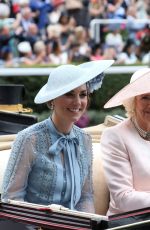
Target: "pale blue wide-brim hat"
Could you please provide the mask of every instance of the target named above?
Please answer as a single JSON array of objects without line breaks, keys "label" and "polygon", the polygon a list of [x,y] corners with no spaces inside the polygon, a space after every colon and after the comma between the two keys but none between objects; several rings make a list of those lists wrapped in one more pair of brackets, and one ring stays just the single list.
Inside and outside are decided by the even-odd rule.
[{"label": "pale blue wide-brim hat", "polygon": [[86,83],[87,83],[89,87],[89,91],[92,92],[97,89],[101,87],[104,76],[104,71],[111,66],[114,62],[114,60],[100,60],[96,61],[92,61],[77,65],[70,64],[62,65],[53,69],[50,73],[47,83],[43,86],[37,94],[34,101],[37,104],[45,103],[58,97],[63,95],[68,92]]}]

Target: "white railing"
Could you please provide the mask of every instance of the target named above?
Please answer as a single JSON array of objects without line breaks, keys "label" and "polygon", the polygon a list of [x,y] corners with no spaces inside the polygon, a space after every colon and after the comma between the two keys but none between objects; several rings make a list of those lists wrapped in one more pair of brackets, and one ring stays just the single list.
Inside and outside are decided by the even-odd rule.
[{"label": "white railing", "polygon": [[[1,68],[0,71],[0,77],[13,77],[30,76],[49,76],[50,73],[54,67],[46,67],[44,68]],[[149,66],[147,65],[140,65],[136,66],[113,66],[109,68],[104,72],[107,74],[131,74],[135,72],[137,70],[141,68],[145,68]]]},{"label": "white railing", "polygon": [[122,19],[93,19],[92,21],[91,19],[90,26],[90,30],[91,38],[95,40],[96,43],[99,43],[101,41],[100,34],[100,29],[101,25],[116,24],[124,24],[126,25],[130,23],[145,24],[150,24],[150,19],[138,19],[134,20],[130,21],[132,20]]}]

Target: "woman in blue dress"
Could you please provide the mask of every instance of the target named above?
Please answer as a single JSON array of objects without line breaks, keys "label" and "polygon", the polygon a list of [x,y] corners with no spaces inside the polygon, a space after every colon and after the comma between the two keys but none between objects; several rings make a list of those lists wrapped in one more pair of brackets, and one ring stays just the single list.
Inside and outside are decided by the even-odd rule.
[{"label": "woman in blue dress", "polygon": [[39,91],[35,98],[35,104],[47,103],[48,107],[52,109],[52,115],[46,119],[19,132],[15,141],[14,141],[9,161],[4,176],[2,192],[2,201],[6,202],[10,199],[45,205],[58,204],[73,210],[94,213],[93,191],[92,182],[92,144],[91,137],[74,124],[83,114],[87,108],[89,95],[92,91],[101,87],[102,81],[104,76],[103,72],[111,65],[113,64],[113,60],[102,60],[84,63],[77,66],[69,64],[60,66],[51,71],[47,82]]}]

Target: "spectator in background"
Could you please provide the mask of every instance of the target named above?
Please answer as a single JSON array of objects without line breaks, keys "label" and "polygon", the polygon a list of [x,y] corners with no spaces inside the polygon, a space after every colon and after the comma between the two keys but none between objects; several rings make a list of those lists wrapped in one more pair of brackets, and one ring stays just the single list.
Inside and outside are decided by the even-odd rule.
[{"label": "spectator in background", "polygon": [[141,59],[142,63],[147,64],[149,64],[150,62],[150,31],[149,29],[149,33],[145,34],[145,36],[143,38],[141,44],[141,48],[140,46],[142,55],[142,61]]},{"label": "spectator in background", "polygon": [[58,38],[59,37],[60,39],[61,33],[61,25],[59,24],[51,25],[50,23],[49,27],[48,25],[46,29],[47,35],[47,41],[52,41]]},{"label": "spectator in background", "polygon": [[139,19],[149,19],[150,17],[150,12],[149,14],[150,10],[150,1],[148,0],[143,0],[145,1],[141,0],[137,0],[139,1],[135,1],[134,5],[136,8],[136,17]]},{"label": "spectator in background", "polygon": [[45,33],[45,29],[46,27],[49,23],[48,13],[52,12],[54,8],[53,5],[52,5],[50,0],[30,0],[30,5],[31,9],[33,12],[37,12],[37,21],[38,27],[40,30],[42,35],[42,32]]},{"label": "spectator in background", "polygon": [[150,51],[148,52],[147,53],[143,55],[141,63],[142,62],[144,64],[145,64],[149,65],[150,61]]},{"label": "spectator in background", "polygon": [[68,62],[68,54],[67,52],[62,50],[61,42],[60,39],[55,39],[53,42],[52,46],[51,47],[51,51],[49,55],[49,57],[51,64],[58,65],[63,64],[67,64]]},{"label": "spectator in background", "polygon": [[74,17],[77,23],[77,26],[81,25],[82,21],[81,23],[82,14],[81,16],[83,7],[83,2],[80,0],[66,0],[66,5],[65,3],[66,9],[67,11],[69,16],[72,17]]},{"label": "spectator in background", "polygon": [[49,57],[47,55],[46,50],[46,46],[44,42],[45,41],[40,40],[35,42],[33,47],[34,55],[35,55],[34,58],[34,62],[35,64],[39,64],[44,65],[42,64],[46,65],[44,64],[49,64],[51,63]]},{"label": "spectator in background", "polygon": [[[20,36],[20,41],[24,40],[25,36],[26,38],[29,28],[29,26],[34,23],[34,18],[31,10],[29,6],[26,6],[20,9],[22,10],[18,13],[17,18],[15,24],[15,34],[16,32],[17,36]],[[22,37],[23,39],[21,39]]]},{"label": "spectator in background", "polygon": [[137,41],[139,44],[139,59],[142,63],[146,64],[150,63],[150,52],[149,54],[150,50],[150,25],[147,25],[144,29],[137,32],[136,35]]},{"label": "spectator in background", "polygon": [[69,63],[79,63],[77,64],[84,62],[89,61],[89,57],[86,56],[81,54],[80,49],[80,45],[79,43],[74,41],[70,46],[68,55],[69,59]]},{"label": "spectator in background", "polygon": [[61,43],[64,44],[67,42],[68,37],[70,34],[72,28],[70,26],[70,22],[69,24],[70,18],[70,17],[66,11],[62,11],[64,12],[61,12],[61,14],[59,18],[58,23],[60,25],[61,35],[60,33]]},{"label": "spectator in background", "polygon": [[54,25],[50,25],[46,28],[47,30],[47,34],[46,47],[46,51],[48,56],[52,54],[52,50],[54,46],[54,42],[55,44],[58,43],[59,43],[59,49],[62,53],[64,49],[63,50],[63,46],[61,42],[61,26],[58,24]]},{"label": "spectator in background", "polygon": [[28,30],[24,38],[24,40],[28,41],[30,44],[33,50],[33,47],[36,41],[41,40],[40,32],[38,27],[36,23],[31,23],[28,28]]},{"label": "spectator in background", "polygon": [[117,53],[120,53],[122,50],[124,46],[124,44],[123,37],[122,37],[120,25],[114,24],[116,25],[113,25],[111,26],[109,31],[106,35],[105,40],[105,46],[108,47],[112,46],[116,49]]},{"label": "spectator in background", "polygon": [[104,48],[102,58],[102,60],[112,60],[110,59],[116,60],[117,58],[117,53],[115,47],[112,46]]},{"label": "spectator in background", "polygon": [[126,10],[128,6],[125,0],[107,0],[107,16],[105,16],[109,19],[125,19],[126,17]]},{"label": "spectator in background", "polygon": [[99,60],[103,59],[103,54],[101,46],[98,44],[93,44],[95,45],[91,46],[91,55],[90,60],[93,61],[91,60],[95,61],[93,60]]},{"label": "spectator in background", "polygon": [[43,41],[37,41],[34,45],[32,51],[32,48],[29,42],[25,41],[18,43],[18,49],[20,56],[19,60],[20,64],[25,65],[30,65],[28,66],[39,64],[48,64],[49,62],[46,55],[46,47]]},{"label": "spectator in background", "polygon": [[67,12],[68,12],[69,16],[75,18],[75,20],[77,24],[77,26],[83,26],[85,28],[89,28],[90,19],[89,12],[89,7],[88,9],[89,4],[89,0],[66,0],[66,4],[65,4]]},{"label": "spectator in background", "polygon": [[27,6],[25,7],[21,10],[20,27],[21,26],[23,31],[26,33],[28,32],[29,26],[30,24],[34,23],[34,18],[30,7]]},{"label": "spectator in background", "polygon": [[59,21],[58,19],[58,24],[60,27],[60,40],[62,47],[62,51],[67,51],[69,48],[71,44],[74,39],[75,34],[74,34],[76,27],[76,22],[75,18],[71,17],[73,16],[70,17],[66,11],[63,11],[60,16]]},{"label": "spectator in background", "polygon": [[2,23],[0,27],[0,54],[3,48],[4,50],[4,48],[10,50],[14,51],[13,50],[12,43],[11,43],[14,38],[14,34],[11,33],[11,29],[9,25],[4,23]]},{"label": "spectator in background", "polygon": [[127,12],[127,18],[128,22],[126,28],[128,32],[128,36],[130,40],[131,39],[135,44],[137,40],[136,35],[137,32],[144,29],[146,25],[145,23],[138,23],[134,20],[138,19],[137,16],[137,12],[136,5],[132,5],[128,7]]},{"label": "spectator in background", "polygon": [[65,0],[52,0],[54,8],[54,9],[53,11],[49,13],[49,24],[53,25],[58,23],[61,13],[65,11],[66,10],[65,7]]},{"label": "spectator in background", "polygon": [[19,60],[16,56],[15,58],[14,55],[10,47],[5,46],[1,49],[0,56],[0,66],[3,67],[18,67],[19,65]]},{"label": "spectator in background", "polygon": [[32,48],[29,42],[25,41],[21,42],[20,42],[17,47],[18,48],[19,56],[19,64],[26,65],[33,65],[34,63],[34,56],[32,50]]},{"label": "spectator in background", "polygon": [[131,40],[127,40],[127,41],[124,47],[122,52],[117,55],[117,63],[120,64],[134,64],[138,62],[138,57],[136,56],[137,48],[136,44],[133,44],[135,43]]},{"label": "spectator in background", "polygon": [[90,1],[89,6],[89,13],[91,20],[93,19],[100,18],[98,19],[106,18],[106,14],[105,16],[106,12],[107,4],[107,0],[90,0],[89,3]]},{"label": "spectator in background", "polygon": [[79,51],[80,55],[84,56],[84,57],[88,59],[86,60],[90,60],[91,53],[91,49],[90,44],[89,46],[90,40],[89,31],[85,28],[81,26],[77,26],[75,29],[74,34],[74,39],[79,45]]},{"label": "spectator in background", "polygon": [[9,18],[10,14],[10,8],[8,4],[4,3],[1,3],[0,1],[0,19],[5,19]]},{"label": "spectator in background", "polygon": [[[104,55],[104,59],[108,57],[109,58],[116,55],[112,55],[112,46],[116,49],[117,56],[120,52],[122,56],[129,56],[127,52],[122,50],[126,42],[128,45],[127,37],[131,39],[137,48],[135,50],[138,61],[145,63],[149,60],[148,52],[143,47],[142,42],[144,36],[148,37],[146,32],[148,24],[134,23],[134,19],[138,19],[139,15],[145,15],[144,18],[149,18],[150,7],[149,0],[142,1],[140,0],[85,0],[73,0],[73,5],[71,0],[16,0],[11,1],[2,1],[7,3],[0,3],[0,46],[8,44],[13,53],[14,57],[17,57],[17,44],[23,41],[29,41],[29,42],[33,50],[34,43],[39,40],[43,40],[46,45],[46,50],[47,60],[54,42],[56,46],[55,37],[53,40],[53,31],[48,28],[54,26],[60,40],[61,52],[68,53],[69,61],[78,60],[79,62],[102,58],[99,56]],[[120,24],[101,25],[99,33],[101,37],[100,42],[103,49],[100,55],[99,54],[98,48],[94,56],[93,53],[92,37],[91,36],[88,18],[84,14],[88,10],[88,15],[91,12],[90,20],[92,18],[109,18],[109,16],[114,16],[114,18],[125,18],[129,19],[128,25],[122,24],[118,32],[117,29],[120,25]],[[103,50],[108,46],[110,46],[110,54],[109,54]],[[10,27],[3,31],[1,25]],[[42,24],[42,30],[38,23],[40,19]],[[8,18],[13,15],[16,18]],[[42,17],[46,18],[42,22]],[[121,15],[125,12],[125,16]],[[148,42],[146,47],[149,47]],[[121,57],[121,62],[124,63]],[[145,28],[141,27],[145,25]],[[115,27],[117,27],[115,31]]]}]

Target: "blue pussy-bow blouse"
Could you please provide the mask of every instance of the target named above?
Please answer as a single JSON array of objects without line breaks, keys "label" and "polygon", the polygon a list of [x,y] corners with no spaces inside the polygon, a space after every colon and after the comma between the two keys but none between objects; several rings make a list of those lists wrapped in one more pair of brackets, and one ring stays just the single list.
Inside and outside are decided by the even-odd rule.
[{"label": "blue pussy-bow blouse", "polygon": [[[52,137],[52,144],[49,149],[49,155],[53,154],[55,157],[56,164],[59,165],[63,174],[58,176],[56,184],[61,185],[61,193],[60,202],[66,206],[65,202],[68,202],[68,207],[72,209],[74,209],[75,205],[78,201],[80,199],[81,193],[80,171],[78,160],[79,142],[73,131],[73,129],[69,134],[65,135],[57,131],[51,119],[49,123],[51,134],[52,134],[51,139]],[[56,197],[59,196],[57,191],[54,196]],[[63,161],[62,158],[62,152],[63,154]]]},{"label": "blue pussy-bow blouse", "polygon": [[90,136],[76,126],[74,126],[69,134],[65,135],[57,131],[52,121],[49,118],[45,120],[29,127],[18,133],[16,140],[14,142],[9,160],[4,177],[2,189],[2,198],[5,202],[8,199],[23,200],[29,202],[46,205],[54,203],[63,205],[72,209],[83,210],[90,210],[89,207],[93,207],[92,173],[92,144]]}]

